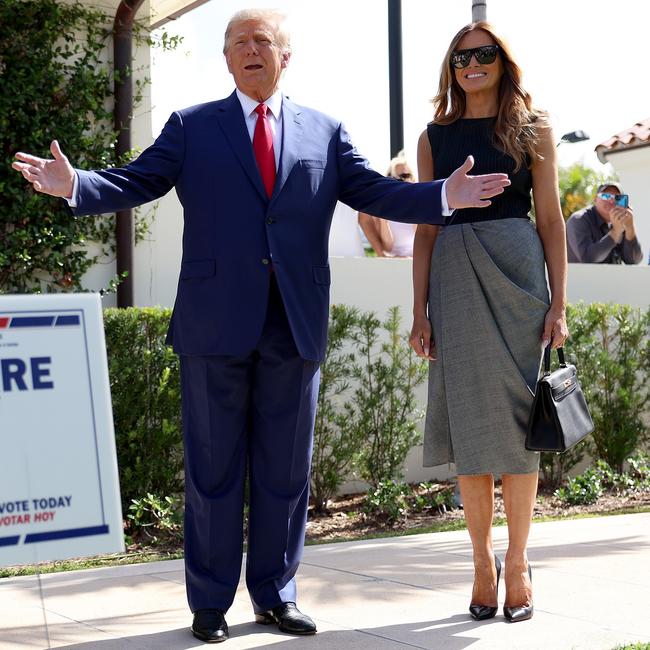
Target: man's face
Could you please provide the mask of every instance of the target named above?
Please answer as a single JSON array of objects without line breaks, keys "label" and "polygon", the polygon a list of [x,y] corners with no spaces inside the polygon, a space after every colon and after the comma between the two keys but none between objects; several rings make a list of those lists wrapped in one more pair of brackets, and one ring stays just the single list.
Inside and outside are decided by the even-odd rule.
[{"label": "man's face", "polygon": [[[620,192],[615,186],[607,186],[598,193],[595,198],[594,203],[599,214],[603,220],[609,223],[611,220],[611,212],[615,205],[615,201],[614,196]],[[606,199],[602,199],[601,194],[610,194],[612,198]]]},{"label": "man's face", "polygon": [[229,72],[233,75],[237,88],[246,95],[261,102],[265,101],[277,90],[282,71],[288,66],[290,52],[283,52],[278,44],[278,30],[276,25],[257,19],[252,19],[234,23],[231,28],[225,54]]}]

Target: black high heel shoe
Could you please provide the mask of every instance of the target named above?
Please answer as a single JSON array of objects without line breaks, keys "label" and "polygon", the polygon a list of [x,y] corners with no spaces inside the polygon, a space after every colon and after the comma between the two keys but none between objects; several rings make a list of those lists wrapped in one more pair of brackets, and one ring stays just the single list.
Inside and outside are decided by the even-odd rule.
[{"label": "black high heel shoe", "polygon": [[[485,620],[492,618],[496,615],[499,606],[489,606],[477,604],[470,604],[469,611],[473,619],[478,621]],[[501,563],[498,557],[494,557],[497,576],[496,594],[498,599],[498,586],[501,570]]]},{"label": "black high heel shoe", "polygon": [[[533,604],[531,599],[531,604],[527,605],[508,607],[504,605],[503,612],[506,619],[510,622],[520,622],[532,618],[534,610]],[[532,586],[532,570],[529,563],[528,568],[529,578]]]}]

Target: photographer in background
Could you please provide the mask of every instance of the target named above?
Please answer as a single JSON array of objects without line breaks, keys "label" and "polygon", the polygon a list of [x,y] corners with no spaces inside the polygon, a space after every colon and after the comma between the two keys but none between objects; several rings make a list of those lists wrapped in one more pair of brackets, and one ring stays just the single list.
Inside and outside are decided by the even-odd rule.
[{"label": "photographer in background", "polygon": [[636,235],[632,210],[628,204],[628,195],[624,194],[620,184],[616,182],[608,182],[598,186],[594,204],[571,215],[566,224],[568,261],[581,263],[630,264],[639,264],[642,260],[642,251]]}]

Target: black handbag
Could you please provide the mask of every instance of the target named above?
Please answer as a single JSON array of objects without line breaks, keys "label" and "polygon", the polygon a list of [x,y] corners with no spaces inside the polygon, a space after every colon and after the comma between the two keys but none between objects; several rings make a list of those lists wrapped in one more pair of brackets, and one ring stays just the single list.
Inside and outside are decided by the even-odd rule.
[{"label": "black handbag", "polygon": [[583,393],[578,380],[575,366],[566,363],[562,347],[557,349],[561,367],[551,373],[551,350],[550,345],[545,348],[543,366],[545,371],[538,381],[528,424],[525,446],[527,450],[547,452],[564,452],[579,442],[593,431],[594,427]]}]

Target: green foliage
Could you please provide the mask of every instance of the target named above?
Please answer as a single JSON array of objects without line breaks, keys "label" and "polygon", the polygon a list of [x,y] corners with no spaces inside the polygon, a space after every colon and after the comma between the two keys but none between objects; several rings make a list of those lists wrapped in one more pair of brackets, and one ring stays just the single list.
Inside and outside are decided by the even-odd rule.
[{"label": "green foliage", "polygon": [[642,452],[639,452],[626,460],[628,471],[619,473],[603,460],[597,460],[595,464],[576,477],[568,480],[567,485],[556,490],[555,495],[563,502],[568,505],[586,505],[594,503],[605,491],[616,494],[627,495],[650,490],[650,456]]},{"label": "green foliage", "polygon": [[579,163],[576,163],[568,167],[559,167],[558,176],[560,192],[560,199],[563,216],[567,219],[575,212],[592,203],[598,186],[608,180],[615,180],[611,176]]},{"label": "green foliage", "polygon": [[183,537],[183,521],[182,504],[179,499],[168,496],[163,498],[148,492],[145,497],[138,499],[133,499],[129,507],[129,513],[127,517],[134,531],[145,535],[151,542],[156,543],[160,536],[167,540],[172,539],[179,542]]},{"label": "green foliage", "polygon": [[[361,314],[346,306],[332,307],[329,349],[323,367],[315,431],[312,470],[312,491],[322,509],[354,469],[373,486],[367,510],[396,523],[413,511],[442,512],[453,507],[453,492],[425,482],[414,489],[401,487],[393,480],[400,477],[406,455],[418,438],[414,427],[418,414],[413,390],[425,378],[426,368],[411,353],[399,329],[399,313],[393,308],[383,325],[373,314]],[[182,494],[183,464],[178,357],[163,344],[170,311],[158,309],[108,309],[104,314],[123,506],[124,513],[136,514],[130,507],[150,493],[164,506],[164,495],[177,500]],[[650,458],[639,451],[646,436],[643,421],[647,418],[648,316],[624,306],[580,305],[569,309],[569,324],[572,336],[566,354],[575,363],[596,424],[607,443],[608,456],[619,458],[619,449],[627,450],[619,462],[597,463],[588,475],[576,480],[560,492],[567,502],[590,501],[599,489],[625,493],[650,489]],[[566,454],[552,456],[557,465],[545,468],[558,488],[572,463]],[[145,502],[132,527],[142,520],[152,527],[157,521],[153,513],[146,514]],[[631,425],[638,437],[628,436]],[[603,324],[610,325],[604,340]],[[638,337],[639,326],[646,334]]]},{"label": "green foliage", "polygon": [[408,512],[408,507],[407,498],[410,492],[408,485],[390,480],[379,481],[376,486],[370,488],[367,494],[365,507],[364,508],[365,512],[384,519],[388,523],[395,523],[405,519]]},{"label": "green foliage", "polygon": [[171,312],[167,310],[149,308],[131,309],[108,309],[104,311],[104,320],[110,379],[123,510],[127,512],[133,500],[149,493],[174,497],[182,492],[183,449],[182,444],[181,413],[178,357],[163,343]]},{"label": "green foliage", "polygon": [[314,430],[314,440],[311,473],[311,494],[319,513],[326,510],[328,500],[333,496],[351,470],[360,442],[357,431],[349,426],[349,422],[342,412],[342,401],[349,392],[352,367],[355,358],[353,353],[346,351],[353,329],[357,325],[358,313],[353,309],[345,306],[333,305],[330,311],[328,346],[326,356],[321,368],[321,376],[317,411]]},{"label": "green foliage", "polygon": [[411,509],[418,513],[427,510],[442,514],[455,508],[453,489],[447,488],[442,488],[438,484],[430,482],[419,483],[418,490],[414,490],[414,494],[411,503]]},{"label": "green foliage", "polygon": [[648,439],[644,421],[650,414],[647,404],[648,396],[648,373],[650,369],[650,312],[644,314],[628,306],[595,304],[568,305],[567,317],[570,336],[565,351],[570,362],[574,363],[596,427],[593,438],[584,441],[564,454],[542,453],[540,463],[544,484],[554,489],[561,485],[569,471],[582,460],[589,451],[621,471],[623,460]]},{"label": "green foliage", "polygon": [[102,62],[110,36],[110,18],[100,11],[77,4],[66,5],[50,0],[5,0],[0,5],[0,75],[3,91],[0,95],[0,150],[2,158],[0,177],[0,292],[28,292],[47,287],[52,290],[80,289],[80,276],[93,264],[82,248],[89,238],[107,244],[112,228],[111,217],[77,220],[70,217],[60,199],[37,195],[23,178],[9,167],[18,149],[49,158],[49,144],[56,136],[71,159],[90,167],[104,167],[113,162],[112,149],[114,138],[109,101],[112,94],[112,80],[107,66]]},{"label": "green foliage", "polygon": [[380,481],[376,487],[372,487],[368,490],[364,506],[365,513],[389,524],[396,524],[403,523],[411,512],[419,512],[429,511],[434,514],[442,514],[455,508],[453,489],[443,487],[435,483],[421,483],[417,486],[413,486],[389,479],[389,480]]},{"label": "green foliage", "polygon": [[633,456],[627,459],[628,468],[627,473],[632,482],[632,489],[636,491],[641,491],[650,489],[650,455],[640,451]]},{"label": "green foliage", "polygon": [[[73,164],[87,169],[106,168],[123,161],[116,160],[112,110],[113,74],[107,60],[112,41],[113,16],[87,4],[62,2],[58,0],[3,0],[0,4],[0,227],[0,293],[81,290],[81,277],[99,258],[110,255],[114,247],[114,215],[74,219],[62,200],[39,194],[11,166],[15,152],[22,151],[49,158],[49,143],[56,138]],[[172,49],[179,43],[179,38],[166,35],[157,43],[138,37],[163,49]],[[151,216],[136,214],[136,233],[142,237]],[[135,103],[141,96],[144,82],[136,80],[134,92]],[[92,256],[86,246],[95,241],[99,252]]]},{"label": "green foliage", "polygon": [[650,457],[643,452],[639,452],[631,457],[626,459],[627,471],[620,473],[611,468],[604,460],[598,460],[593,468],[594,472],[598,475],[600,481],[603,488],[611,492],[619,494],[630,494],[647,491],[650,487]]},{"label": "green foliage", "polygon": [[650,312],[645,313],[626,305],[610,305],[594,303],[589,305],[579,304],[568,309],[571,337],[567,349],[569,361],[575,364],[594,422],[595,428],[592,438],[593,453],[621,473],[625,459],[632,455],[649,438],[645,422],[650,414],[648,371],[650,367],[648,363],[650,343]]},{"label": "green foliage", "polygon": [[555,495],[563,502],[568,505],[589,505],[595,503],[602,494],[603,490],[601,479],[601,474],[596,468],[590,468],[574,478],[569,479],[567,485],[556,490]]},{"label": "green foliage", "polygon": [[401,477],[404,462],[409,451],[420,439],[415,423],[422,417],[422,412],[418,410],[414,390],[426,378],[427,364],[416,357],[407,343],[407,337],[400,333],[401,322],[398,307],[392,307],[387,318],[382,324],[373,313],[362,314],[353,335],[353,342],[357,349],[358,357],[352,368],[352,376],[356,381],[353,402],[345,404],[345,413],[350,425],[364,442],[358,457],[358,470],[361,478],[374,487],[378,487],[380,482]]}]

